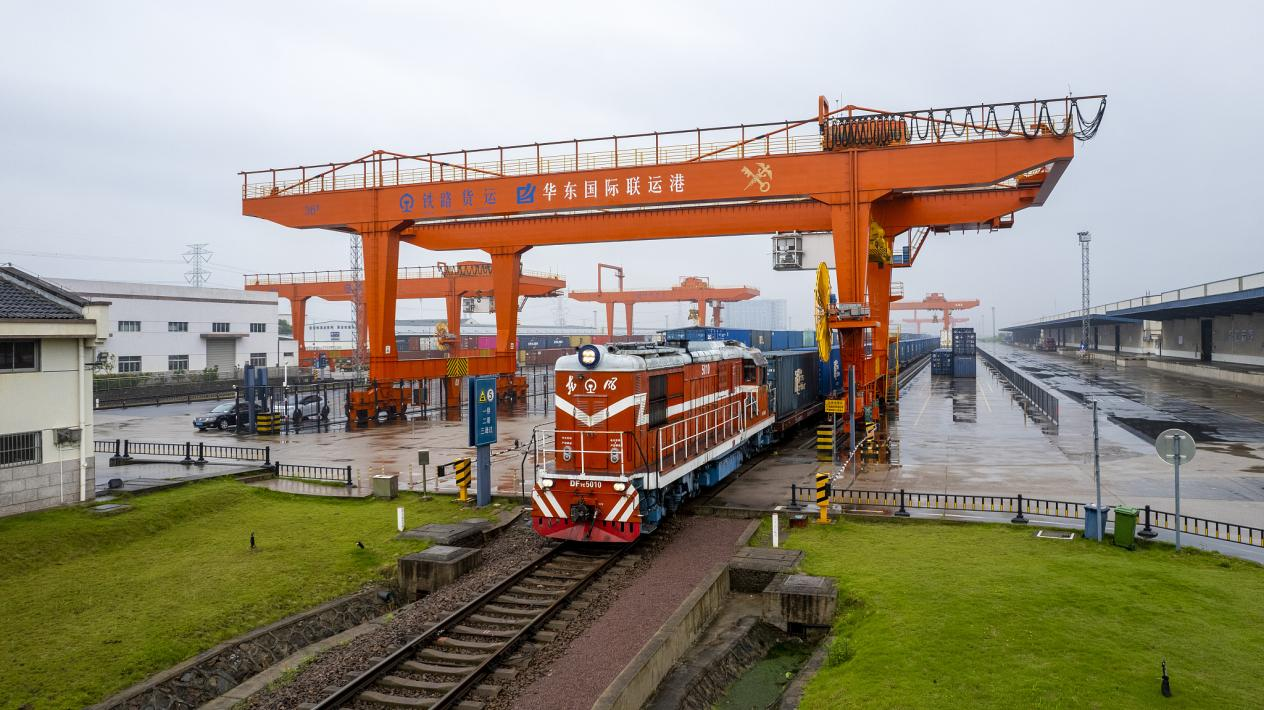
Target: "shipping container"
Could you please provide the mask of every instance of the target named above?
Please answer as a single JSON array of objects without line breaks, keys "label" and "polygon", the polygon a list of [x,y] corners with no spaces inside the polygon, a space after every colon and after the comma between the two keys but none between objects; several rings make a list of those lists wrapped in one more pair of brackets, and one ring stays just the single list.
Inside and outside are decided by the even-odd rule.
[{"label": "shipping container", "polygon": [[546,348],[544,336],[534,336],[520,336],[518,339],[518,347],[520,351],[534,351]]},{"label": "shipping container", "polygon": [[583,345],[589,344],[593,342],[592,336],[584,335],[573,335],[569,337],[569,343],[571,347],[577,348]]},{"label": "shipping container", "polygon": [[820,361],[818,352],[814,349],[806,351],[812,354],[818,364],[819,374],[819,386],[822,397],[843,392],[846,387],[846,374],[842,369],[840,348],[836,347],[830,351],[830,358],[826,361]]},{"label": "shipping container", "polygon": [[779,350],[782,348],[774,348],[772,344],[772,331],[764,330],[751,330],[747,344],[752,347],[757,348],[763,351],[775,350]]},{"label": "shipping container", "polygon": [[783,418],[805,408],[816,405],[821,399],[819,380],[820,371],[818,358],[811,351],[771,351],[764,354],[768,361],[768,375],[770,407],[778,419]]},{"label": "shipping container", "polygon": [[953,377],[960,378],[972,378],[976,377],[976,360],[974,356],[965,356],[958,354],[954,354],[953,361]]},{"label": "shipping container", "polygon": [[931,354],[931,366],[932,374],[952,376],[953,372],[953,351],[949,348],[937,348]]},{"label": "shipping container", "polygon": [[476,348],[481,350],[488,349],[495,350],[496,344],[497,336],[493,335],[480,335],[476,337]]},{"label": "shipping container", "polygon": [[973,356],[976,346],[976,335],[973,328],[952,328],[952,348],[954,353],[964,355]]}]

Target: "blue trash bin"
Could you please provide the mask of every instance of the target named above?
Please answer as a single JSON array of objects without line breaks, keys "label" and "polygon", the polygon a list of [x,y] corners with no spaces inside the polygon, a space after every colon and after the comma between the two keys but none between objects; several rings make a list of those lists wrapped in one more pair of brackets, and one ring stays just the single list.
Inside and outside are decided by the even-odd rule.
[{"label": "blue trash bin", "polygon": [[1099,512],[1096,505],[1090,503],[1084,505],[1084,529],[1083,534],[1086,539],[1099,540],[1103,539],[1107,520],[1111,507],[1104,504]]}]

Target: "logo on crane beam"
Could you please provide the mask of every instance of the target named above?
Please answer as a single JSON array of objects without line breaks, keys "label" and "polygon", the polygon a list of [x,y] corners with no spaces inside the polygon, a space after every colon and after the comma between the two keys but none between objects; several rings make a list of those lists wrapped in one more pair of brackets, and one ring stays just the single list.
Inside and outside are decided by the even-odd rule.
[{"label": "logo on crane beam", "polygon": [[748,167],[742,167],[740,172],[750,179],[744,189],[745,190],[757,185],[760,192],[767,193],[770,189],[773,176],[773,170],[767,163],[756,163],[757,170],[753,171]]},{"label": "logo on crane beam", "polygon": [[404,193],[399,199],[399,206],[402,213],[411,213],[414,205],[414,198],[411,193]]}]

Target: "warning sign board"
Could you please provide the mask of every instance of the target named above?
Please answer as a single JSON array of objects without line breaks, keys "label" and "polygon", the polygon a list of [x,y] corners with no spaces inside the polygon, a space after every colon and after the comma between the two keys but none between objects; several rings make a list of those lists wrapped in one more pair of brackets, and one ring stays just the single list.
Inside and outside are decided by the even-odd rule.
[{"label": "warning sign board", "polygon": [[843,398],[825,399],[825,412],[833,414],[843,414],[847,413],[847,400]]}]

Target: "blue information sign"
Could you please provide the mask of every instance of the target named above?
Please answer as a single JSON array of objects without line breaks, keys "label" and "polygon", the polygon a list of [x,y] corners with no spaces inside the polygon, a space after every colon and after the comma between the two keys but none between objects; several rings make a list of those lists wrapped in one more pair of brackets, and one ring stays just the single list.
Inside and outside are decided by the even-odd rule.
[{"label": "blue information sign", "polygon": [[480,376],[468,378],[468,401],[469,445],[474,446],[490,445],[496,441],[497,435],[496,404],[496,376]]}]

